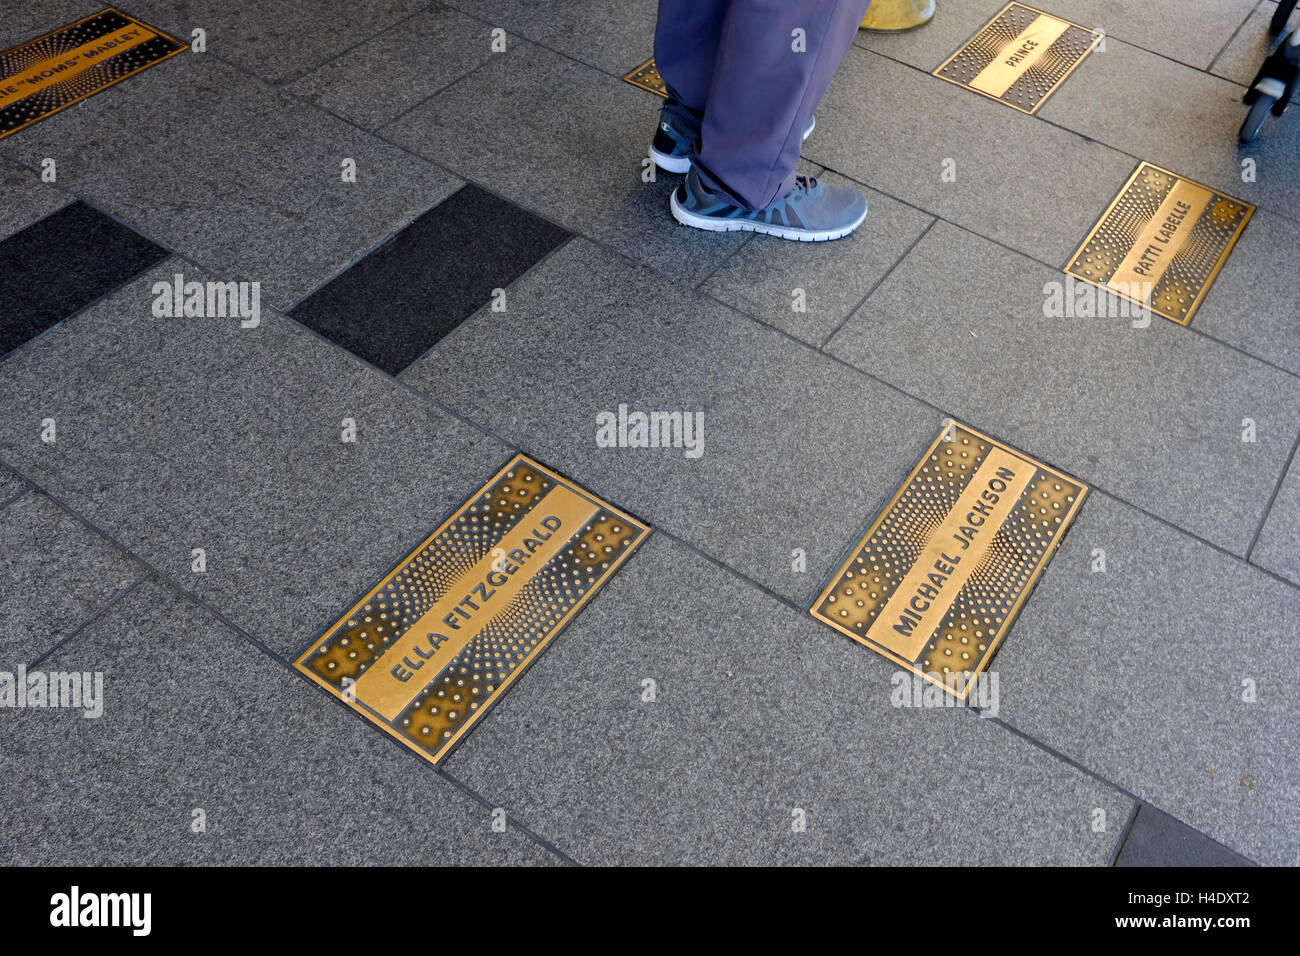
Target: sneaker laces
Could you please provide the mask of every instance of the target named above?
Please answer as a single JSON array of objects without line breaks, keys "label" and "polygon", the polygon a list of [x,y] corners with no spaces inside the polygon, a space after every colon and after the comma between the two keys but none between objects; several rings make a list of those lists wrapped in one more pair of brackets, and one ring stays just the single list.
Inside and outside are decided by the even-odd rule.
[{"label": "sneaker laces", "polygon": [[816,189],[818,182],[815,177],[797,175],[795,178],[795,187],[791,198],[796,201],[800,200],[806,194]]}]

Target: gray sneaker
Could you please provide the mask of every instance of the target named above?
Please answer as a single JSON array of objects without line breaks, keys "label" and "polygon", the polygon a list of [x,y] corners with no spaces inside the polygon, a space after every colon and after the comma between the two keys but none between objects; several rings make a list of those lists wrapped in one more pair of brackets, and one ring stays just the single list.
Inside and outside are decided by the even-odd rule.
[{"label": "gray sneaker", "polygon": [[[687,127],[685,122],[666,108],[662,108],[659,120],[659,125],[649,150],[649,155],[658,167],[668,172],[680,174],[688,172],[691,167],[690,154],[691,141],[698,131]],[[815,128],[815,116],[810,116],[809,123],[803,135],[803,140],[807,140]]]},{"label": "gray sneaker", "polygon": [[693,168],[687,177],[671,195],[670,206],[674,218],[685,225],[712,231],[750,231],[798,241],[827,241],[850,235],[864,220],[867,213],[867,199],[855,190],[821,182],[815,178],[798,176],[792,191],[761,210],[748,211],[708,192],[700,182],[697,173]]}]

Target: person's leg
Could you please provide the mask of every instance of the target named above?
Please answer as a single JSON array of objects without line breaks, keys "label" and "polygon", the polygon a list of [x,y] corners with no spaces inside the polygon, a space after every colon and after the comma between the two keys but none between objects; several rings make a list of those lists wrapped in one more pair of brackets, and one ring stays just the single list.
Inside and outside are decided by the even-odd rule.
[{"label": "person's leg", "polygon": [[[850,47],[870,0],[732,0],[727,7],[712,68],[700,137],[690,158],[701,183],[709,192],[749,210],[762,209],[791,191],[802,138],[814,109],[824,95],[839,64]],[[683,97],[698,95],[695,87],[680,92]],[[660,5],[660,24],[664,22],[665,4]]]},{"label": "person's leg", "polygon": [[654,54],[656,66],[668,89],[668,97],[664,108],[694,136],[698,135],[711,83],[720,35],[730,0],[659,0],[654,43]]}]

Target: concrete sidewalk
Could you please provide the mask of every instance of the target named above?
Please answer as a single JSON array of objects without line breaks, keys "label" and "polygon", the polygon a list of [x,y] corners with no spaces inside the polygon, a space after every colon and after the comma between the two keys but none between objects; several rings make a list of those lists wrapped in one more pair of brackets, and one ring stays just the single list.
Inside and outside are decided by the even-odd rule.
[{"label": "concrete sidewalk", "polygon": [[[0,671],[102,673],[103,713],[0,707],[0,863],[924,864],[1085,865],[1299,863],[1300,687],[1276,670],[1300,645],[1300,118],[1287,114],[1240,150],[1241,96],[1264,55],[1271,0],[1156,0],[1122,13],[1104,0],[1039,0],[1035,6],[1108,35],[1032,116],[929,75],[1005,4],[991,0],[941,0],[935,21],[912,34],[858,35],[804,143],[803,171],[864,190],[871,213],[854,237],[822,245],[686,229],[668,215],[674,175],[642,176],[659,100],[621,78],[652,54],[653,0],[393,0],[376,11],[333,0],[308,5],[139,0],[124,11],[187,42],[202,27],[208,50],[180,54],[0,142],[0,575]],[[651,537],[439,768],[421,760],[294,673],[292,660],[516,452],[523,452],[653,526]],[[999,676],[998,712],[895,706],[892,664],[812,619],[808,606],[950,416],[1087,482],[1092,492],[990,666]],[[1142,160],[1259,207],[1191,322],[1043,317],[1044,291]],[[704,412],[705,453],[597,446],[596,416],[620,406]],[[180,281],[257,283],[256,316],[159,316],[158,287]],[[56,0],[0,21],[2,50],[95,11]]]}]

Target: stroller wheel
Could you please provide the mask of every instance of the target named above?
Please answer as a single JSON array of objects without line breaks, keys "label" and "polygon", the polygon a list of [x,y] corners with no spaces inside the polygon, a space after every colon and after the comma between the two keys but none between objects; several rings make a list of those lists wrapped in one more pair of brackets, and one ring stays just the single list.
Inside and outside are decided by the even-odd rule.
[{"label": "stroller wheel", "polygon": [[1239,133],[1239,143],[1250,143],[1256,138],[1275,101],[1274,97],[1260,93],[1253,103]]},{"label": "stroller wheel", "polygon": [[1286,25],[1296,5],[1296,0],[1280,0],[1272,16],[1269,27],[1269,31],[1270,35],[1276,35],[1282,31]]}]

